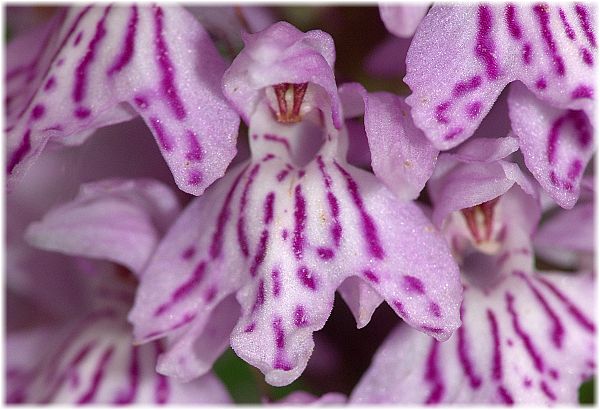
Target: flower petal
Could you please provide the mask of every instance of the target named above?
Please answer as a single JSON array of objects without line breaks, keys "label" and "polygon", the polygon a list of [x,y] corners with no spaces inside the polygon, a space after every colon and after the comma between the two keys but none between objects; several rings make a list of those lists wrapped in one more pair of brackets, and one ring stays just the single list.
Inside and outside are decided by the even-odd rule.
[{"label": "flower petal", "polygon": [[379,8],[381,18],[385,26],[390,32],[399,37],[405,37],[407,38],[412,36],[423,18],[428,13],[429,5],[422,6],[410,5],[404,5],[400,6],[394,5],[380,5]]},{"label": "flower petal", "polygon": [[[367,93],[363,87],[356,83],[351,83],[340,86],[340,94],[345,107],[350,104],[354,107],[358,104],[347,100],[361,96],[364,104],[365,128],[371,154],[371,163],[374,173],[401,199],[409,200],[416,199],[433,172],[438,152],[420,130],[413,123],[409,113],[410,109],[403,99],[390,93],[381,92],[375,93]],[[351,112],[356,112],[358,108],[353,108]]]},{"label": "flower petal", "polygon": [[407,56],[407,74],[405,81],[413,92],[406,101],[412,108],[412,115],[417,126],[422,129],[435,146],[441,150],[452,148],[471,136],[507,84],[516,80],[522,81],[537,97],[550,104],[564,109],[585,109],[591,114],[594,89],[593,66],[597,47],[593,29],[594,9],[580,3],[563,6],[540,4],[518,6],[511,4],[492,6],[437,5],[432,8],[417,29]]},{"label": "flower petal", "polygon": [[579,197],[580,183],[585,169],[594,152],[593,128],[584,111],[565,110],[557,109],[540,101],[521,84],[513,84],[509,96],[509,110],[513,131],[519,138],[526,165],[543,188],[561,207],[568,209],[572,208]]},{"label": "flower petal", "polygon": [[179,187],[185,191],[198,195],[216,179],[220,177],[235,154],[235,139],[239,119],[225,102],[218,85],[225,66],[207,34],[190,14],[178,7],[132,7],[84,7],[72,8],[56,16],[47,32],[40,32],[37,40],[42,46],[32,60],[16,51],[24,42],[9,46],[7,60],[16,62],[7,73],[7,114],[8,150],[7,170],[9,186],[21,176],[43,149],[48,141],[81,141],[79,134],[89,134],[90,130],[129,119],[139,113],[152,131]]},{"label": "flower petal", "polygon": [[579,384],[593,373],[595,357],[595,332],[593,299],[594,275],[582,273],[576,275],[539,273],[532,276],[516,271],[492,292],[484,292],[472,286],[466,289],[463,305],[463,325],[447,342],[440,343],[402,324],[391,334],[377,353],[371,366],[352,394],[350,401],[354,403],[454,403],[541,404],[576,403]]},{"label": "flower petal", "polygon": [[40,222],[33,223],[28,229],[26,235],[28,242],[39,248],[74,255],[110,260],[122,264],[136,273],[140,272],[151,256],[162,234],[179,213],[180,207],[175,195],[167,186],[153,180],[125,180],[113,179],[82,185],[79,193],[75,199],[48,212]]}]

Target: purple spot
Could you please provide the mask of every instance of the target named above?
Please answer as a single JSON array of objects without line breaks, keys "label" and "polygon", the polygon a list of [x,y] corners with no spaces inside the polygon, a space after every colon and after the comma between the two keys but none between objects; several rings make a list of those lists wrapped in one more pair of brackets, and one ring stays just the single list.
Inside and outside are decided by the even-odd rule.
[{"label": "purple spot", "polygon": [[592,53],[586,48],[581,48],[581,56],[584,63],[589,66],[592,67],[594,63]]},{"label": "purple spot", "polygon": [[421,330],[428,333],[440,334],[443,333],[443,329],[438,327],[434,327],[426,325],[420,327]]},{"label": "purple spot", "polygon": [[554,170],[552,170],[549,175],[550,180],[553,185],[558,187],[559,185],[560,187],[560,182],[558,179]]},{"label": "purple spot", "polygon": [[273,367],[276,369],[285,370],[283,371],[288,371],[292,369],[292,366],[280,356],[277,356]]},{"label": "purple spot", "polygon": [[523,384],[526,388],[530,388],[532,385],[532,380],[530,378],[526,378],[523,380]]},{"label": "purple spot", "polygon": [[546,383],[545,381],[542,381],[540,384],[541,389],[544,394],[551,400],[554,401],[556,400],[556,396]]},{"label": "purple spot", "polygon": [[79,32],[76,36],[73,45],[76,46],[80,43],[81,40],[83,35],[83,31],[79,31]]},{"label": "purple spot", "polygon": [[150,124],[154,130],[155,134],[156,135],[160,145],[164,150],[169,152],[173,150],[173,144],[171,138],[167,135],[165,130],[163,127],[161,120],[155,117],[150,117]]},{"label": "purple spot", "polygon": [[579,85],[579,86],[575,88],[571,94],[571,99],[585,99],[583,98],[592,99],[593,97],[593,90],[591,87],[584,85]]},{"label": "purple spot", "polygon": [[190,130],[186,130],[186,136],[188,143],[188,151],[186,154],[186,159],[193,161],[200,161],[202,158],[202,150],[197,137],[196,133]]},{"label": "purple spot", "polygon": [[64,58],[60,58],[57,62],[57,67],[61,67],[64,63],[65,59],[64,61]]},{"label": "purple spot", "polygon": [[334,256],[334,252],[332,249],[324,247],[319,247],[317,250],[317,252],[320,258],[324,260],[329,260],[333,258]]},{"label": "purple spot", "polygon": [[568,173],[567,175],[568,179],[573,180],[579,176],[582,170],[582,163],[580,160],[576,159],[576,160],[572,161],[569,168]]},{"label": "purple spot", "polygon": [[476,101],[467,105],[466,112],[467,116],[471,119],[474,119],[480,114],[482,106],[482,102],[480,101]]},{"label": "purple spot", "polygon": [[199,170],[191,170],[189,173],[188,177],[188,181],[187,181],[189,185],[197,185],[201,183],[203,179],[203,175],[201,171]]},{"label": "purple spot", "polygon": [[545,78],[543,77],[539,77],[535,84],[535,85],[538,90],[543,90],[547,88],[547,83]]},{"label": "purple spot", "polygon": [[482,61],[485,66],[488,78],[495,81],[500,75],[500,70],[498,62],[495,56],[496,52],[495,45],[493,41],[492,34],[493,18],[491,9],[489,6],[481,5],[478,8],[478,29],[476,46],[474,51],[477,58]]},{"label": "purple spot", "polygon": [[306,266],[301,266],[297,271],[297,275],[301,282],[303,286],[304,286],[312,290],[316,290],[316,281],[314,275],[309,270]]},{"label": "purple spot", "polygon": [[32,110],[32,112],[31,116],[33,120],[37,120],[44,116],[44,112],[45,114],[45,109],[44,105],[40,104],[36,104]]},{"label": "purple spot", "polygon": [[266,196],[264,204],[264,215],[263,220],[265,224],[269,224],[272,222],[274,213],[274,205],[275,193],[271,192]]},{"label": "purple spot", "polygon": [[530,43],[527,42],[523,45],[522,50],[522,58],[525,65],[527,65],[531,64],[532,60],[532,47]]},{"label": "purple spot", "polygon": [[206,264],[203,260],[197,266],[190,278],[178,287],[172,295],[168,301],[160,305],[155,311],[153,316],[160,316],[172,308],[173,305],[177,303],[183,298],[187,296],[200,284],[204,277],[206,268]]},{"label": "purple spot", "polygon": [[334,241],[335,247],[339,247],[341,239],[342,229],[339,219],[339,205],[338,201],[336,197],[331,190],[331,176],[327,173],[325,165],[321,156],[317,156],[317,161],[327,192],[327,198],[331,214],[333,218],[333,224],[331,228],[331,233]]},{"label": "purple spot", "polygon": [[[474,368],[470,358],[468,354],[469,348],[465,337],[466,327],[463,321],[463,325],[457,329],[458,345],[457,343],[458,353],[459,359],[464,372],[468,379],[470,384],[471,388],[476,389],[480,387],[482,381],[480,377],[475,374]],[[461,320],[463,316],[463,309],[461,305]]]},{"label": "purple spot", "polygon": [[175,117],[179,120],[185,119],[186,115],[186,111],[184,105],[177,92],[175,85],[175,68],[170,59],[166,42],[163,36],[163,9],[153,4],[155,24],[155,41],[157,62],[160,68],[161,74],[161,79],[160,84],[162,93],[164,94]]},{"label": "purple spot", "polygon": [[285,348],[285,337],[281,318],[276,318],[273,322],[273,324],[272,324],[275,336],[275,340],[276,346],[278,350],[281,350]]},{"label": "purple spot", "polygon": [[419,279],[413,276],[407,275],[403,275],[403,285],[405,290],[410,293],[424,294],[425,290],[423,282]]},{"label": "purple spot", "polygon": [[138,9],[136,5],[131,6],[131,14],[128,22],[126,34],[124,41],[123,47],[120,54],[106,74],[111,76],[120,71],[126,66],[128,65],[132,58],[134,51],[134,44],[138,19]]},{"label": "purple spot", "polygon": [[182,254],[181,257],[185,260],[190,260],[195,254],[195,249],[193,246],[189,246]]},{"label": "purple spot", "polygon": [[196,316],[196,312],[186,312],[181,320],[165,330],[154,331],[145,335],[144,339],[150,339],[168,332],[171,332],[184,326],[188,324],[193,321]]},{"label": "purple spot", "polygon": [[590,23],[588,12],[586,7],[582,4],[575,4],[575,10],[580,22],[582,28],[589,43],[596,49],[596,42],[592,26]]},{"label": "purple spot", "polygon": [[54,76],[51,76],[47,81],[44,87],[45,92],[46,91],[50,91],[56,85],[56,81]]},{"label": "purple spot", "polygon": [[264,260],[266,253],[267,244],[269,236],[269,232],[267,230],[263,230],[261,235],[255,256],[252,264],[250,268],[250,273],[252,277],[255,277],[259,266],[261,265]]},{"label": "purple spot", "polygon": [[512,397],[508,391],[504,386],[498,386],[498,394],[505,404],[514,404],[514,401]]},{"label": "purple spot", "polygon": [[262,162],[266,162],[271,160],[275,158],[275,155],[271,153],[269,153],[263,157]]},{"label": "purple spot", "polygon": [[434,302],[430,302],[429,307],[430,312],[436,317],[441,317],[441,309],[439,305],[438,304]]},{"label": "purple spot", "polygon": [[559,7],[559,15],[565,31],[565,33],[570,40],[575,40],[575,32],[571,26],[568,21],[565,13],[563,9]]},{"label": "purple spot", "polygon": [[478,74],[468,80],[457,83],[454,88],[452,92],[453,97],[461,97],[472,91],[473,91],[480,87],[482,83],[482,79]]},{"label": "purple spot", "polygon": [[258,284],[257,289],[257,291],[255,301],[251,311],[252,311],[253,314],[257,309],[263,305],[265,300],[265,296],[264,281],[261,279]]},{"label": "purple spot", "polygon": [[[155,395],[155,402],[158,404],[165,404],[169,397],[170,392],[169,383],[167,377],[161,374],[157,373],[156,376],[157,376],[154,389]],[[163,354],[164,350],[160,342],[156,342],[155,345],[156,358],[155,361],[157,361],[159,356]]]},{"label": "purple spot", "polygon": [[140,109],[144,109],[148,108],[149,104],[147,100],[144,96],[138,95],[134,97],[134,102]]},{"label": "purple spot", "polygon": [[246,181],[242,194],[240,198],[240,207],[239,216],[237,224],[237,233],[238,241],[240,249],[245,257],[249,257],[248,241],[245,228],[245,209],[247,205],[248,201],[248,195],[250,188],[253,183],[258,172],[260,168],[260,164],[256,163],[251,170]]},{"label": "purple spot", "polygon": [[437,341],[433,340],[431,348],[427,359],[425,376],[424,379],[432,385],[432,389],[425,402],[427,404],[434,404],[440,402],[444,391],[444,385],[440,377],[437,366],[437,354],[439,346]]},{"label": "purple spot", "polygon": [[518,21],[516,17],[516,9],[514,4],[508,4],[505,8],[505,15],[506,23],[508,27],[510,35],[515,39],[518,40],[522,37],[522,30]]},{"label": "purple spot", "polygon": [[361,195],[357,184],[348,171],[347,171],[336,162],[333,162],[346,180],[348,190],[356,207],[361,215],[363,235],[365,239],[370,255],[375,258],[382,260],[385,255],[384,251],[381,245],[376,226],[372,218],[365,209]]},{"label": "purple spot", "polygon": [[105,23],[106,19],[111,8],[110,4],[104,11],[103,16],[97,24],[94,36],[89,44],[85,55],[76,69],[75,74],[75,82],[72,96],[73,100],[77,103],[81,102],[85,96],[87,83],[88,68],[95,58],[96,54],[96,49],[106,34]]},{"label": "purple spot", "polygon": [[300,170],[298,172],[298,178],[300,179],[304,177],[305,173],[306,173],[304,169]]},{"label": "purple spot", "polygon": [[204,296],[205,301],[208,303],[212,302],[214,299],[217,293],[217,289],[216,286],[210,286],[212,287],[208,288]]},{"label": "purple spot", "polygon": [[245,333],[249,333],[253,332],[256,326],[256,324],[257,323],[253,322],[246,326],[246,328],[244,330]]},{"label": "purple spot", "polygon": [[363,275],[370,281],[374,283],[379,283],[379,278],[373,271],[366,269],[368,270],[363,270]]},{"label": "purple spot", "polygon": [[555,72],[560,76],[564,76],[566,71],[563,58],[558,53],[558,49],[550,28],[550,23],[548,5],[544,4],[536,4],[533,8],[539,22],[542,36],[550,53]]},{"label": "purple spot", "polygon": [[278,269],[275,267],[272,271],[272,291],[275,298],[279,297],[281,293],[281,284],[280,273]]},{"label": "purple spot", "polygon": [[287,240],[288,234],[289,234],[287,229],[283,229],[282,232],[282,237],[284,241]]},{"label": "purple spot", "polygon": [[292,249],[296,259],[302,259],[304,248],[304,232],[306,221],[306,205],[304,197],[302,194],[302,190],[301,185],[297,185],[295,189],[295,207],[294,216],[295,220],[294,233],[292,244]]},{"label": "purple spot", "polygon": [[555,369],[550,369],[549,372],[550,377],[555,380],[557,380],[559,377],[558,371]]},{"label": "purple spot", "polygon": [[502,379],[502,364],[499,329],[497,321],[495,315],[491,309],[487,309],[487,317],[490,324],[492,336],[494,343],[494,349],[492,363],[492,378],[498,381]]},{"label": "purple spot", "polygon": [[26,154],[30,151],[31,147],[31,143],[30,139],[31,131],[32,130],[28,129],[23,136],[21,142],[17,148],[11,156],[7,166],[7,173],[10,174],[12,173],[16,165],[22,161]]},{"label": "purple spot", "polygon": [[90,116],[91,112],[90,109],[89,109],[85,107],[77,107],[74,112],[74,114],[77,118],[84,119]]},{"label": "purple spot", "polygon": [[293,317],[294,317],[294,322],[295,326],[299,328],[304,327],[308,325],[308,321],[306,317],[306,313],[304,308],[302,305],[298,305],[295,309]]},{"label": "purple spot", "polygon": [[462,133],[464,129],[461,127],[457,127],[452,129],[445,135],[444,135],[443,139],[446,141],[452,140],[461,133]]},{"label": "purple spot", "polygon": [[277,181],[279,182],[283,181],[288,174],[289,174],[289,170],[285,169],[284,169],[280,171],[276,176]]},{"label": "purple spot", "polygon": [[541,373],[543,372],[543,362],[541,357],[538,352],[535,348],[532,342],[530,337],[521,326],[521,325],[518,319],[518,315],[514,308],[514,296],[509,292],[505,292],[505,298],[507,306],[507,310],[510,316],[512,321],[512,325],[516,333],[519,337],[523,343],[525,348],[529,355],[535,368]]},{"label": "purple spot", "polygon": [[405,311],[402,303],[398,300],[394,300],[393,303],[394,306],[398,312],[398,314],[402,317],[406,317],[406,311]]},{"label": "purple spot", "polygon": [[447,116],[446,112],[451,105],[451,101],[445,101],[436,106],[435,111],[435,117],[438,123],[444,124],[448,124],[450,122]]},{"label": "purple spot", "polygon": [[264,134],[263,138],[267,141],[270,141],[281,144],[285,147],[288,152],[291,152],[291,148],[289,143],[287,139],[285,138],[270,134]]}]

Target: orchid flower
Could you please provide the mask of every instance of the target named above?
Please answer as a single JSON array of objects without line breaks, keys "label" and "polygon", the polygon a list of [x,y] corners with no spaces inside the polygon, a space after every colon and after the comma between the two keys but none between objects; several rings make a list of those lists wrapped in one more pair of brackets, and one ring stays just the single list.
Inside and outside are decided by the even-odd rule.
[{"label": "orchid flower", "polygon": [[415,122],[438,149],[445,150],[456,146],[471,136],[506,85],[514,81],[521,81],[512,85],[509,104],[511,121],[527,166],[541,185],[560,206],[570,209],[578,199],[580,179],[593,151],[593,133],[590,120],[593,110],[594,87],[593,72],[597,49],[594,27],[595,16],[593,7],[580,3],[560,5],[541,4],[517,6],[512,4],[467,6],[445,5],[434,6],[418,27],[406,59],[407,73],[405,81],[413,91],[406,101],[412,108],[411,112]]},{"label": "orchid flower", "polygon": [[[227,403],[231,400],[221,383],[211,374],[188,384],[179,384],[155,372],[156,359],[164,349],[163,343],[159,341],[143,346],[132,345],[131,329],[126,320],[126,315],[132,304],[136,281],[129,272],[112,264],[96,262],[79,258],[77,262],[78,272],[69,271],[72,280],[88,277],[80,291],[85,294],[86,304],[79,306],[79,310],[54,323],[9,334],[7,345],[8,378],[7,401],[11,403],[69,403],[76,404],[99,403],[107,404],[150,403]],[[74,200],[50,211],[42,220],[31,225],[27,232],[27,238],[38,247],[72,255],[107,259],[127,267],[137,275],[167,226],[179,212],[179,204],[172,191],[160,183],[150,180],[107,180],[83,185],[79,194]],[[30,257],[37,259],[42,252],[30,251]],[[40,271],[37,276],[44,277],[44,271]]]},{"label": "orchid flower", "polygon": [[[141,343],[169,335],[169,348],[159,361],[158,371],[187,381],[205,373],[229,343],[240,357],[261,370],[270,384],[278,386],[289,384],[303,372],[313,349],[312,333],[323,327],[332,309],[335,290],[339,289],[362,327],[367,324],[375,308],[384,300],[411,326],[444,341],[459,324],[458,315],[461,292],[457,268],[441,235],[413,202],[397,199],[375,176],[346,163],[347,141],[343,110],[333,74],[335,51],[331,36],[317,30],[304,33],[282,21],[259,33],[244,36],[245,47],[224,75],[223,91],[249,127],[251,159],[235,167],[202,196],[191,202],[164,238],[143,274],[131,317],[136,342]],[[395,111],[385,118],[394,121],[403,116]],[[369,120],[378,117],[369,110]],[[404,135],[404,127],[393,135]]]},{"label": "orchid flower", "polygon": [[532,236],[539,220],[540,208],[535,185],[506,157],[519,148],[514,136],[501,139],[475,139],[461,146],[453,154],[441,154],[429,187],[433,205],[433,220],[442,225],[447,239],[460,263],[465,294],[461,309],[462,326],[445,342],[441,343],[404,325],[398,326],[379,349],[370,368],[351,395],[350,401],[354,403],[523,403],[551,404],[577,402],[577,390],[581,382],[591,376],[595,367],[594,277],[589,271],[570,274],[551,272],[536,272],[533,265]]},{"label": "orchid flower", "polygon": [[180,188],[187,192],[198,195],[217,178],[221,177],[235,153],[235,140],[239,119],[224,99],[219,87],[221,78],[226,67],[208,35],[193,16],[180,7],[141,7],[134,5],[127,7],[107,5],[69,8],[61,12],[44,25],[12,41],[7,50],[7,81],[6,86],[7,178],[10,189],[50,141],[69,145],[82,143],[96,128],[121,122],[140,115],[151,130]]}]

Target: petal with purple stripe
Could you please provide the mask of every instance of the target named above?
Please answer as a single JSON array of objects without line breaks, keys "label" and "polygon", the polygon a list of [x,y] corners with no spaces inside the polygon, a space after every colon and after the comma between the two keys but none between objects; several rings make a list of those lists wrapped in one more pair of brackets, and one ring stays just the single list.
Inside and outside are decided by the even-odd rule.
[{"label": "petal with purple stripe", "polygon": [[594,7],[581,4],[570,4],[563,7],[545,4],[513,5],[482,5],[437,5],[432,7],[417,29],[407,56],[407,74],[405,81],[413,91],[406,101],[412,108],[412,115],[417,126],[422,129],[435,146],[440,149],[452,148],[471,136],[508,83],[519,79],[538,98],[552,105],[565,109],[584,110],[591,116],[594,90],[593,75],[594,56],[598,54],[593,29],[590,22],[594,20]]},{"label": "petal with purple stripe", "polygon": [[[7,170],[9,187],[17,181],[51,140],[65,144],[80,143],[97,128],[127,120],[138,114],[145,120],[156,139],[179,187],[183,190],[197,195],[222,174],[235,154],[235,140],[239,119],[223,99],[219,86],[225,65],[208,35],[192,16],[182,8],[150,6],[113,7],[109,6],[74,7],[64,10],[34,36],[16,40],[8,47],[7,100]],[[25,55],[18,50],[24,47],[40,51]]]}]

